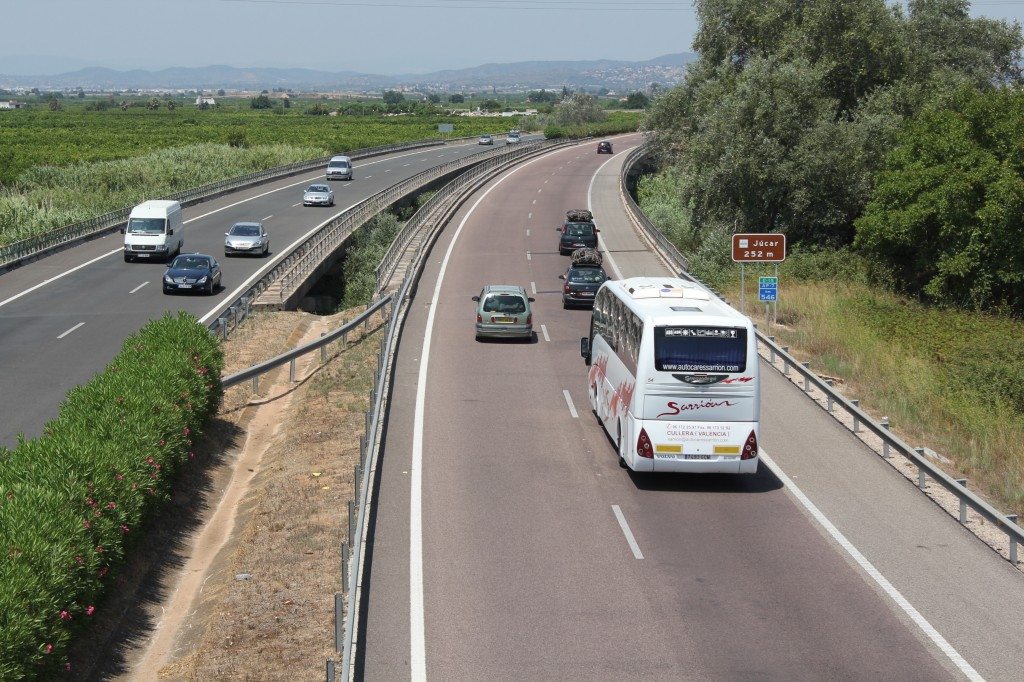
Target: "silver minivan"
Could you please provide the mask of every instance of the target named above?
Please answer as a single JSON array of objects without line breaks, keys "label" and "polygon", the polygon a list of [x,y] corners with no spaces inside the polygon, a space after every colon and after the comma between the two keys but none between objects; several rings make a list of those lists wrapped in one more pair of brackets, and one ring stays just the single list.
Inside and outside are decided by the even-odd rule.
[{"label": "silver minivan", "polygon": [[336,156],[331,158],[326,170],[326,178],[329,180],[353,180],[353,166],[350,158],[346,156]]},{"label": "silver minivan", "polygon": [[531,303],[535,300],[529,297],[523,287],[516,285],[486,285],[478,296],[474,296],[472,300],[476,303],[476,322],[475,331],[477,340],[487,337],[502,338],[521,338],[532,340],[533,335]]}]

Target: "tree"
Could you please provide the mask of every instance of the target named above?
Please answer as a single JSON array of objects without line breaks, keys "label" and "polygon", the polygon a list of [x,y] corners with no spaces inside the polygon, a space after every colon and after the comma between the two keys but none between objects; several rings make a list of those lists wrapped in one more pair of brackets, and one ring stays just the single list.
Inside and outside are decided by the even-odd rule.
[{"label": "tree", "polygon": [[218,89],[216,95],[222,97],[226,95],[226,93],[224,89],[223,89]]},{"label": "tree", "polygon": [[533,103],[552,103],[558,101],[558,95],[554,92],[548,91],[545,89],[538,91],[530,91],[527,96],[527,101]]},{"label": "tree", "polygon": [[1020,153],[1020,131],[1024,125],[1024,93],[1017,89],[979,90],[965,86],[947,103],[929,108],[905,126],[878,179],[872,200],[856,225],[856,247],[889,266],[906,292],[939,302],[982,309],[1006,307],[1018,314],[1024,313],[1024,214],[1024,157]]},{"label": "tree", "polygon": [[169,99],[166,102],[166,106],[168,110],[172,111],[174,110],[176,106],[174,101]]},{"label": "tree", "polygon": [[241,129],[230,131],[227,138],[227,142],[230,147],[237,148],[247,147],[247,136],[245,131]]},{"label": "tree", "polygon": [[492,112],[499,112],[503,110],[503,105],[495,99],[487,99],[481,103],[480,107],[483,111]]},{"label": "tree", "polygon": [[556,105],[553,114],[554,120],[558,125],[567,126],[575,126],[604,120],[606,114],[600,107],[593,96],[582,93],[575,93]]},{"label": "tree", "polygon": [[629,94],[626,99],[625,106],[629,109],[647,109],[650,105],[650,98],[642,92],[637,91]]},{"label": "tree", "polygon": [[303,113],[307,115],[321,116],[329,114],[329,109],[321,103],[316,103],[311,107],[307,108]]},{"label": "tree", "polygon": [[161,107],[161,102],[159,98],[155,97],[149,99],[145,107],[150,110],[157,110]]},{"label": "tree", "polygon": [[400,92],[389,90],[384,92],[382,98],[384,103],[388,105],[397,105],[403,102],[405,99],[404,95]]},{"label": "tree", "polygon": [[77,92],[77,95],[78,99],[84,99],[85,97],[85,93],[83,89],[79,88]]},{"label": "tree", "polygon": [[282,98],[282,106],[286,109],[291,108],[291,101],[290,97],[286,97],[288,96]]},{"label": "tree", "polygon": [[453,104],[460,104],[465,102],[465,97],[461,94],[456,94],[449,95],[449,102]]},{"label": "tree", "polygon": [[435,104],[439,104],[441,101],[441,96],[435,93],[430,93],[427,97],[428,102]]},{"label": "tree", "polygon": [[268,109],[272,108],[273,104],[269,97],[265,93],[250,99],[250,105],[252,109]]},{"label": "tree", "polygon": [[63,109],[63,105],[59,98],[53,98],[48,101],[48,107],[50,111],[60,111]]}]

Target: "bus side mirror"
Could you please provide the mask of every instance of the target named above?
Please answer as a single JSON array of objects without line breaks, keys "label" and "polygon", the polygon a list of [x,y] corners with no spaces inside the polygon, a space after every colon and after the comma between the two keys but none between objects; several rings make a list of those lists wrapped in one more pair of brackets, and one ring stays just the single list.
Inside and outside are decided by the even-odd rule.
[{"label": "bus side mirror", "polygon": [[588,367],[591,363],[591,349],[590,340],[587,336],[580,339],[580,353]]}]

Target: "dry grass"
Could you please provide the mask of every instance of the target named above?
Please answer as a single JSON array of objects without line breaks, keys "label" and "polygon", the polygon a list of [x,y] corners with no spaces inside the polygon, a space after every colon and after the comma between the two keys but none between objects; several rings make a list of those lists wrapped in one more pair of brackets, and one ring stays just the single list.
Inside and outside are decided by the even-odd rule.
[{"label": "dry grass", "polygon": [[1024,390],[1024,322],[968,312],[924,307],[906,299],[867,286],[832,282],[788,282],[778,311],[782,327],[771,330],[782,343],[791,346],[821,374],[835,376],[847,385],[843,393],[861,400],[864,407],[877,416],[889,415],[897,432],[912,445],[927,446],[953,460],[955,471],[963,473],[1002,509],[1024,513]]},{"label": "dry grass", "polygon": [[[371,323],[371,336],[341,352],[297,389],[246,497],[232,539],[213,566],[197,612],[187,627],[194,630],[189,654],[162,670],[161,677],[194,680],[322,680],[325,659],[333,655],[333,594],[341,589],[340,544],[347,528],[346,503],[353,498],[353,475],[382,333]],[[295,327],[294,322],[275,322],[273,313],[259,317],[232,342],[248,356],[243,360],[232,356],[232,366],[246,366],[263,358],[251,354],[276,356],[271,337],[281,343],[282,331]],[[329,330],[337,327],[360,311],[350,311],[330,318]],[[234,580],[237,573],[250,573],[251,580]]]}]

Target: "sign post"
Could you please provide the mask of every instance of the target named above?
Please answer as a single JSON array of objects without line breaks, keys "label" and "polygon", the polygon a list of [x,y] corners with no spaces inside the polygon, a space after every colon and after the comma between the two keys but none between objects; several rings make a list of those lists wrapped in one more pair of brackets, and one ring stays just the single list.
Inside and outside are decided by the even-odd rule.
[{"label": "sign post", "polygon": [[[786,235],[779,233],[738,233],[733,235],[732,244],[732,260],[740,264],[741,276],[741,312],[745,314],[745,263],[776,263],[776,277],[759,277],[759,300],[769,304],[777,304],[778,276],[778,263],[784,261],[786,257]],[[769,286],[765,286],[767,280],[773,283]]]}]

